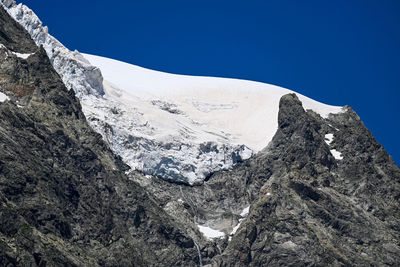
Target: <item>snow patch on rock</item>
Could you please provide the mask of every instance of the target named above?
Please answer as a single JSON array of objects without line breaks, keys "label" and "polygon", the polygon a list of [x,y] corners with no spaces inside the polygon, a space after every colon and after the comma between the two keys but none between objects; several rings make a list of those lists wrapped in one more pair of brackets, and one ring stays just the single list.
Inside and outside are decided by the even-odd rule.
[{"label": "snow patch on rock", "polygon": [[211,240],[215,238],[221,238],[225,236],[225,234],[223,232],[213,229],[209,227],[197,224],[196,224],[200,231],[207,239]]},{"label": "snow patch on rock", "polygon": [[244,208],[240,215],[240,216],[245,217],[248,215],[250,208],[250,206],[249,206],[245,208]]},{"label": "snow patch on rock", "polygon": [[34,54],[35,53],[22,53],[12,52],[13,54],[20,58],[25,59],[26,59],[30,56]]},{"label": "snow patch on rock", "polygon": [[248,215],[249,214],[250,206],[249,206],[245,208],[244,208],[240,215],[243,218],[240,218],[238,224],[234,227],[230,233],[229,241],[231,241],[232,236],[236,233],[239,228],[241,224],[245,219]]},{"label": "snow patch on rock", "polygon": [[10,56],[10,54],[12,54],[18,57],[19,58],[25,59],[25,60],[29,57],[35,53],[20,53],[12,51],[9,49],[4,45],[0,43],[0,49],[5,49],[6,51],[5,56],[6,54],[6,58]]},{"label": "snow patch on rock", "polygon": [[1,91],[0,93],[0,102],[5,102],[3,101],[9,100],[9,97],[3,93]]},{"label": "snow patch on rock", "polygon": [[[330,151],[332,155],[333,155],[336,160],[342,160],[343,158],[341,153],[335,149],[331,149]],[[326,142],[328,146],[330,146],[334,138],[334,135],[331,133],[329,133],[325,135],[325,142]]]},{"label": "snow patch on rock", "polygon": [[334,149],[330,150],[330,151],[332,155],[333,155],[336,160],[341,160],[343,159],[342,154],[338,151]]},{"label": "snow patch on rock", "polygon": [[332,142],[334,137],[333,134],[329,133],[330,134],[326,134],[325,137],[325,141],[329,146]]}]

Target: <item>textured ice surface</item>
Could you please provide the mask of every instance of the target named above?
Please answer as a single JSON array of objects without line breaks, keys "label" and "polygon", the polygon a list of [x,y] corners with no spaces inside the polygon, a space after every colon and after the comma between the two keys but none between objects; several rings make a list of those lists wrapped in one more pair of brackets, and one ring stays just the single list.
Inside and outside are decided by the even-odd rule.
[{"label": "textured ice surface", "polygon": [[[168,118],[168,114],[163,116],[158,113],[151,117],[159,120],[160,116],[167,120],[165,124],[173,124],[172,130],[176,129],[177,123],[171,122],[175,120],[187,124],[182,118],[190,118],[192,122],[189,128],[195,130],[193,125],[198,124],[201,133],[195,135],[201,138],[205,137],[205,141],[212,141],[218,137],[225,140],[229,139],[228,143],[243,144],[255,151],[259,151],[267,145],[277,130],[277,120],[279,108],[279,101],[282,95],[294,92],[284,88],[264,83],[235,79],[178,75],[154,71],[111,59],[85,54],[84,55],[91,63],[101,69],[105,81],[106,93],[116,101],[136,107],[138,103],[158,101],[173,107],[172,120]],[[311,109],[325,117],[330,113],[336,113],[341,111],[341,107],[329,106],[298,94],[306,109]],[[215,136],[212,140],[207,132]]]}]

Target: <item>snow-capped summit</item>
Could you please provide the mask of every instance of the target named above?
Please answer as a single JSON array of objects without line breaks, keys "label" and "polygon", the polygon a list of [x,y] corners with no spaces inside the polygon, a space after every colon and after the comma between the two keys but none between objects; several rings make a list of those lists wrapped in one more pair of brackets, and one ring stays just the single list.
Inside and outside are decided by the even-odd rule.
[{"label": "snow-capped summit", "polygon": [[[189,129],[198,142],[217,141],[226,142],[230,144],[243,144],[256,151],[260,150],[267,145],[276,131],[279,100],[283,94],[293,93],[293,91],[269,84],[236,79],[178,75],[155,71],[107,58],[85,54],[84,55],[92,65],[100,68],[105,80],[104,87],[108,97],[122,104],[138,108],[143,105],[151,111],[144,114],[149,123],[157,123],[160,130],[158,137],[169,135],[171,131]],[[320,103],[298,94],[306,109],[311,109],[325,117],[330,113],[340,112],[341,108]]]},{"label": "snow-capped summit", "polygon": [[[107,58],[84,54],[91,64],[99,68],[104,78],[105,99],[115,106],[115,112],[106,114],[96,105],[84,106],[85,113],[91,118],[102,118],[93,122],[98,128],[111,126],[114,132],[105,131],[105,136],[116,152],[121,155],[130,166],[165,178],[193,184],[201,182],[211,173],[217,170],[230,167],[237,162],[248,158],[254,153],[266,147],[277,130],[278,120],[279,101],[282,95],[294,92],[277,86],[257,82],[235,79],[178,75],[155,71]],[[329,106],[299,95],[306,109],[311,109],[325,117],[330,113],[339,113],[342,107]]]},{"label": "snow-capped summit", "polygon": [[[36,44],[43,45],[55,69],[59,73],[67,87],[74,90],[82,105],[84,113],[92,127],[100,133],[116,154],[120,155],[131,168],[151,175],[155,175],[167,180],[192,184],[200,184],[212,173],[218,170],[230,168],[236,163],[248,158],[268,145],[277,129],[278,108],[280,96],[294,91],[271,85],[257,82],[234,79],[177,75],[150,70],[111,59],[70,51],[48,33],[48,29],[29,8],[12,0],[0,0],[10,15],[28,31]],[[325,117],[330,113],[341,112],[341,107],[329,106],[298,94],[306,109],[311,109]]]}]

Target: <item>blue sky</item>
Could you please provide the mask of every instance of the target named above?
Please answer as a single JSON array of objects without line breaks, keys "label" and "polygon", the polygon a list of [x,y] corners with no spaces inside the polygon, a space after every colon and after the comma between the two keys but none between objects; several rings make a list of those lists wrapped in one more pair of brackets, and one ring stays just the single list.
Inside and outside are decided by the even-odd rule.
[{"label": "blue sky", "polygon": [[335,105],[350,105],[358,114],[377,139],[393,157],[396,163],[400,164],[400,104],[400,0],[313,0],[215,1],[151,1],[72,1],[26,0],[22,2],[32,8],[49,28],[49,32],[69,48],[88,53],[109,57],[149,68],[173,73],[240,78],[270,83],[291,89],[322,102]]}]

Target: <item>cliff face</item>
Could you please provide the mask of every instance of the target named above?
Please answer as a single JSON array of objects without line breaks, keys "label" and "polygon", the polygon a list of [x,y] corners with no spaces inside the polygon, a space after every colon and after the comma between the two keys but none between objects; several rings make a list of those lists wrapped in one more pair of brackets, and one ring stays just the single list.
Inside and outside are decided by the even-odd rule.
[{"label": "cliff face", "polygon": [[[357,115],[349,107],[347,112],[331,116],[327,120],[323,120],[313,112],[305,112],[296,96],[288,95],[280,99],[279,128],[269,147],[247,164],[228,174],[226,179],[238,179],[236,174],[240,175],[240,179],[250,180],[267,179],[261,188],[251,207],[250,212],[223,254],[215,259],[214,266],[258,266],[262,265],[275,266],[287,265],[306,266],[312,265],[323,266],[355,265],[360,266],[385,265],[394,265],[400,262],[400,204],[400,171],[389,156],[362,123]],[[334,157],[336,150],[341,152],[341,156]]]},{"label": "cliff face", "polygon": [[37,47],[27,32],[0,7],[0,91],[9,97],[0,105],[0,266],[82,266],[180,265],[189,266],[198,264],[197,250],[193,240],[172,224],[172,220],[145,192],[139,185],[129,179],[124,173],[128,167],[105,145],[100,135],[94,132],[87,123],[81,107],[72,90],[68,91],[52,66],[43,48]]}]

